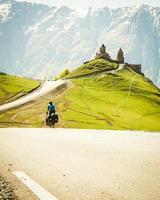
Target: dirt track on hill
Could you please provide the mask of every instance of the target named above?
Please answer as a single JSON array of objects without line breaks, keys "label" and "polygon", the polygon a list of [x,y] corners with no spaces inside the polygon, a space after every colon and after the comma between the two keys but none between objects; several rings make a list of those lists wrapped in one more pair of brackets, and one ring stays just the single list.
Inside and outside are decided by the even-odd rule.
[{"label": "dirt track on hill", "polygon": [[39,98],[44,96],[53,91],[55,91],[55,92],[62,89],[64,87],[65,87],[68,82],[64,80],[61,80],[57,81],[45,81],[42,87],[41,87],[35,91],[16,100],[12,102],[1,105],[0,106],[0,113],[3,112],[4,112],[10,109],[15,108],[16,108],[25,104],[36,100],[39,99]]}]

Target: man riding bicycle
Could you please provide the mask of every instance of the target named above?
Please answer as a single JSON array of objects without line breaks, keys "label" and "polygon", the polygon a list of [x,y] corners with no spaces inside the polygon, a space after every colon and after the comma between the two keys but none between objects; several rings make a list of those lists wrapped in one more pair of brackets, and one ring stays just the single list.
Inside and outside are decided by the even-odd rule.
[{"label": "man riding bicycle", "polygon": [[55,114],[56,109],[55,111],[55,105],[51,102],[49,102],[47,110],[47,114],[49,114],[49,118],[52,114],[53,112]]},{"label": "man riding bicycle", "polygon": [[48,126],[52,127],[50,126],[54,127],[55,123],[58,123],[58,115],[54,112],[56,112],[55,105],[51,102],[49,102],[47,109],[47,113],[46,114],[48,115],[46,119],[46,125],[50,125]]}]

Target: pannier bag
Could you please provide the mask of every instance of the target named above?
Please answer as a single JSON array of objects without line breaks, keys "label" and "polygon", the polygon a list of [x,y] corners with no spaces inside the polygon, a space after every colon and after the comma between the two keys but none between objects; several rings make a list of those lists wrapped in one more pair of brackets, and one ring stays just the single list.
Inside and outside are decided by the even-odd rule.
[{"label": "pannier bag", "polygon": [[58,115],[56,114],[55,113],[54,118],[55,123],[58,123]]}]

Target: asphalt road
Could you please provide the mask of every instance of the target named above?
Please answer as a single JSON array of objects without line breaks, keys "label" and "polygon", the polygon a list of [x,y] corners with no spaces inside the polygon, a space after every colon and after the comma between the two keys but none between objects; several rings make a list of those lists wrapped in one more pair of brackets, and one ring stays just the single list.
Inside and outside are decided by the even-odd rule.
[{"label": "asphalt road", "polygon": [[0,112],[3,112],[12,108],[18,107],[22,105],[35,100],[43,96],[44,96],[52,91],[53,91],[61,87],[67,83],[67,81],[63,80],[59,80],[57,81],[45,81],[42,86],[42,87],[39,88],[35,91],[16,100],[9,103],[3,104],[5,105],[0,105]]},{"label": "asphalt road", "polygon": [[23,200],[34,200],[38,199],[30,190],[25,187],[23,183],[16,178],[13,174],[14,171],[22,171],[30,177],[58,199],[61,200],[160,200],[160,133],[131,132],[113,131],[79,130],[57,129],[0,129],[0,172],[16,189],[16,194]]}]

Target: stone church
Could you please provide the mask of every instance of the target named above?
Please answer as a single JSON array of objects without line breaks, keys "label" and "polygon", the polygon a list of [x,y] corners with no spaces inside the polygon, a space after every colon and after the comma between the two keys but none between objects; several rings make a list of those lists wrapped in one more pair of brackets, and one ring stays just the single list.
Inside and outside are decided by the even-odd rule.
[{"label": "stone church", "polygon": [[103,46],[101,46],[99,51],[101,52],[99,54],[97,51],[96,56],[96,58],[101,58],[107,60],[111,60],[111,59],[110,55],[106,52],[106,48],[104,44],[101,45]]},{"label": "stone church", "polygon": [[139,73],[141,73],[141,65],[131,64],[125,63],[124,53],[123,52],[121,48],[118,51],[116,60],[114,60],[110,57],[109,53],[106,52],[106,48],[104,44],[103,43],[99,50],[100,51],[96,53],[95,59],[99,59],[100,58],[114,63],[121,64],[125,64],[125,66],[130,68],[135,71]]}]

